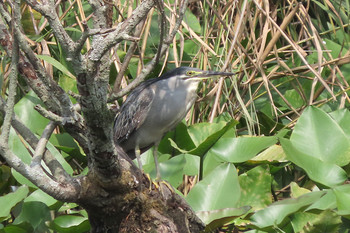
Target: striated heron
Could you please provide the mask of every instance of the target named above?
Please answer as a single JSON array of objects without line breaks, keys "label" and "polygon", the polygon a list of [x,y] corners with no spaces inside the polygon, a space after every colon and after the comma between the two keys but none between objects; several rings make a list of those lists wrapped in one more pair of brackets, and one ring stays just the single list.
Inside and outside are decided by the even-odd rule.
[{"label": "striated heron", "polygon": [[211,77],[224,76],[230,76],[234,73],[208,71],[204,71],[196,68],[184,67],[179,67],[157,78],[147,80],[141,84],[131,92],[122,106],[115,119],[114,126],[114,142],[119,146],[133,159],[133,154],[135,154],[140,169],[142,169],[142,164],[140,160],[140,150],[147,149],[154,145],[154,157],[157,177],[156,180],[160,180],[160,173],[157,158],[157,151],[159,142],[166,133],[175,128],[178,123],[184,118],[196,100],[197,95],[196,91],[200,81]]}]

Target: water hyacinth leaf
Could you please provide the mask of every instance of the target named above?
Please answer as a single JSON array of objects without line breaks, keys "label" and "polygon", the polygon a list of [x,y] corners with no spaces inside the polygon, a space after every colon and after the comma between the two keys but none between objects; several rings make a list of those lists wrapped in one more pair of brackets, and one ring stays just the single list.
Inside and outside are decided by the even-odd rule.
[{"label": "water hyacinth leaf", "polygon": [[334,193],[336,199],[337,207],[338,211],[336,212],[340,215],[350,215],[350,184],[346,184],[346,185],[339,186],[333,189],[333,193]]},{"label": "water hyacinth leaf", "polygon": [[251,159],[263,150],[273,145],[277,142],[277,137],[254,137],[246,136],[248,137],[226,138],[222,138],[215,143],[210,149],[210,153],[216,156],[222,160],[226,162],[239,163],[244,162]]},{"label": "water hyacinth leaf", "polygon": [[[240,189],[237,172],[235,166],[229,163],[225,163],[220,165],[209,174],[205,178],[195,185],[186,198],[187,201],[194,210],[195,211],[205,211],[216,210],[233,207],[237,207],[237,203],[240,197]],[[220,178],[220,182],[218,182],[218,178]]]},{"label": "water hyacinth leaf", "polygon": [[320,109],[310,106],[303,113],[296,124],[290,139],[295,147],[296,148],[304,153],[314,157],[322,161],[332,163],[340,166],[344,166],[350,162],[350,141],[344,131],[332,117]]},{"label": "water hyacinth leaf", "polygon": [[330,114],[335,121],[337,122],[344,132],[349,139],[350,139],[350,114],[349,110],[344,108],[345,109],[340,109],[330,113]]},{"label": "water hyacinth leaf", "polygon": [[250,209],[252,207],[245,206],[244,207],[236,208],[227,208],[218,210],[206,211],[200,211],[196,213],[199,218],[206,224],[207,224],[205,232],[211,232],[217,228],[217,227],[222,226],[238,217],[243,215],[247,213]]},{"label": "water hyacinth leaf", "polygon": [[252,220],[252,224],[262,229],[268,227],[274,226],[278,226],[287,216],[298,211],[302,208],[306,208],[320,198],[320,197],[326,193],[322,191],[312,192],[303,195],[298,198],[293,198],[287,199],[280,201],[278,201],[267,207],[259,211],[252,215],[251,220]]},{"label": "water hyacinth leaf", "polygon": [[241,189],[241,197],[239,201],[238,206],[252,206],[253,210],[264,208],[272,203],[272,199],[271,188],[272,179],[268,165],[262,165],[254,168],[240,175],[239,176],[239,181]]},{"label": "water hyacinth leaf", "polygon": [[343,183],[347,179],[347,175],[345,171],[340,167],[334,164],[325,162],[319,159],[309,155],[304,152],[299,151],[292,143],[292,142],[286,139],[281,138],[280,141],[283,148],[287,156],[287,158],[298,166],[305,170],[308,175],[310,179],[329,187],[334,187],[339,185]]},{"label": "water hyacinth leaf", "polygon": [[63,215],[54,219],[50,224],[50,228],[57,232],[66,233],[77,233],[88,232],[90,228],[90,225],[88,220],[86,217],[74,215]]}]

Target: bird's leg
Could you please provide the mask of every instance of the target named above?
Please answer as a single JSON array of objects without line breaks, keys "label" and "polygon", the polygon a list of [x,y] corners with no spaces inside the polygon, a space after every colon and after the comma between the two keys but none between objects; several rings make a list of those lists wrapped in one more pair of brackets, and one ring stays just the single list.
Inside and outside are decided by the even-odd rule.
[{"label": "bird's leg", "polygon": [[158,148],[159,142],[156,142],[154,146],[153,154],[155,166],[156,172],[156,182],[162,181],[161,180],[161,176],[159,168],[158,157]]},{"label": "bird's leg", "polygon": [[162,180],[160,172],[160,169],[158,161],[158,149],[159,141],[155,143],[153,153],[155,166],[156,172],[156,180],[152,183],[157,187],[155,188],[159,189],[162,194],[163,195],[164,195],[163,192],[162,184],[165,184],[168,188],[170,190],[173,192],[174,192],[173,187],[167,182]]},{"label": "bird's leg", "polygon": [[140,150],[138,145],[136,145],[135,148],[135,154],[138,164],[139,169],[142,171],[142,163],[140,157]]}]

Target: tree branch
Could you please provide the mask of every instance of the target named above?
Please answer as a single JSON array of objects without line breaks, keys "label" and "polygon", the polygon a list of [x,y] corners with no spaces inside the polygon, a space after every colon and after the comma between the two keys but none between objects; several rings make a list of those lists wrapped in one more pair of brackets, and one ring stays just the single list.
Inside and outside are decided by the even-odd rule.
[{"label": "tree branch", "polygon": [[12,22],[12,26],[14,37],[12,49],[12,56],[9,91],[6,107],[4,101],[1,101],[1,105],[4,109],[5,115],[2,134],[0,136],[0,152],[10,166],[20,173],[35,184],[44,191],[59,200],[76,200],[78,193],[78,185],[74,185],[70,183],[66,183],[64,186],[46,176],[41,167],[37,167],[33,168],[22,162],[16,155],[12,153],[9,147],[8,142],[9,135],[11,124],[14,114],[13,110],[15,102],[18,64],[19,60],[19,43],[17,34],[20,32],[14,27],[20,20],[19,1],[11,2],[13,13]]},{"label": "tree branch", "polygon": [[142,82],[143,82],[147,75],[152,71],[159,60],[159,57],[163,57],[176,34],[180,26],[187,7],[188,3],[189,0],[184,0],[182,5],[181,6],[177,20],[173,29],[166,39],[164,41],[161,48],[160,47],[160,52],[156,53],[160,55],[159,56],[155,56],[143,69],[138,77],[126,87],[121,90],[120,92],[116,93],[111,93],[113,94],[109,97],[108,102],[112,102],[125,95],[129,92],[135,88]]},{"label": "tree branch", "polygon": [[[64,169],[60,163],[54,157],[49,150],[46,150],[44,154],[43,160],[50,170],[52,174],[58,181],[63,182],[70,182],[72,178]],[[24,124],[20,122],[14,113],[11,122],[12,127],[16,130],[16,132],[24,138],[31,148],[35,149],[37,146],[39,142],[39,140]],[[5,106],[6,106],[5,102],[1,97],[0,99],[0,110],[4,115],[5,113]]]},{"label": "tree branch", "polygon": [[154,5],[155,4],[153,0],[144,0],[132,13],[132,15],[126,20],[118,25],[113,32],[109,33],[107,36],[99,38],[92,50],[90,50],[89,59],[93,61],[99,61],[106,52],[115,45],[125,39],[129,40],[131,31],[136,27]]},{"label": "tree branch", "polygon": [[[10,134],[11,121],[14,111],[15,100],[17,83],[18,68],[19,54],[19,49],[18,40],[15,38],[13,42],[12,52],[11,55],[12,59],[11,64],[11,69],[9,79],[9,93],[7,101],[7,104],[5,108],[5,116],[3,126],[2,133],[0,136],[0,141],[1,141],[6,145],[8,145],[9,134]],[[14,26],[15,22],[19,22],[21,18],[20,19],[21,16],[19,10],[19,4],[16,0],[16,2],[12,3],[13,7],[12,25],[13,33],[15,33]]]},{"label": "tree branch", "polygon": [[46,146],[48,141],[54,130],[57,125],[56,122],[50,121],[48,125],[45,128],[39,140],[35,149],[34,155],[32,159],[32,161],[30,165],[31,167],[40,166],[43,155],[46,150]]}]

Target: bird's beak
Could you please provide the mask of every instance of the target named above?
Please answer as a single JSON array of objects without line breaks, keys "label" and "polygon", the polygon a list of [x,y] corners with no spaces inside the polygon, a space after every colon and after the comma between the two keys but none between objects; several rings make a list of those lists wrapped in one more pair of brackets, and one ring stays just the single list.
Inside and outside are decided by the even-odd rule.
[{"label": "bird's beak", "polygon": [[213,77],[227,76],[231,76],[235,74],[235,73],[226,72],[210,71],[203,71],[203,72],[196,74],[198,75],[193,76],[193,78],[204,79],[210,78]]}]

